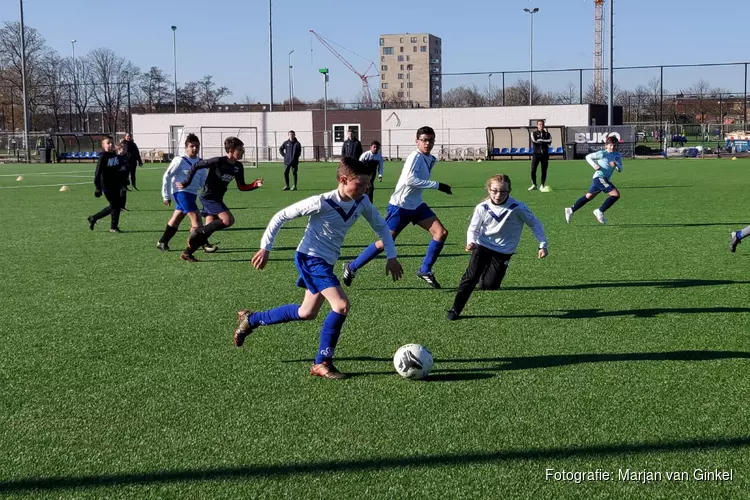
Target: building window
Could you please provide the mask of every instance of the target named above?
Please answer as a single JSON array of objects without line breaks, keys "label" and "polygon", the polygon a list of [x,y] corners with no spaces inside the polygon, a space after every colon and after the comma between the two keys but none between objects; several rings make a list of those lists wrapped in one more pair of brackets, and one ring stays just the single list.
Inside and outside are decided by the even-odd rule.
[{"label": "building window", "polygon": [[435,58],[430,61],[432,65],[433,64],[439,64],[440,62],[441,61],[437,58]]},{"label": "building window", "polygon": [[436,82],[440,80],[440,77],[436,75],[433,75],[432,77],[432,81]]},{"label": "building window", "polygon": [[382,89],[388,89],[388,83],[382,83],[381,86]]},{"label": "building window", "polygon": [[411,43],[417,43],[417,37],[411,37]]},{"label": "building window", "polygon": [[404,60],[404,56],[400,55],[398,57],[398,61],[402,61]]},{"label": "building window", "polygon": [[385,62],[385,56],[381,56],[381,62]]},{"label": "building window", "polygon": [[380,46],[384,46],[385,40],[384,42],[384,38],[380,38],[379,41]]},{"label": "building window", "polygon": [[385,73],[381,73],[381,80],[386,80],[387,78],[387,74]]},{"label": "building window", "polygon": [[404,51],[404,47],[402,46],[400,47],[399,48],[401,53],[405,52]]},{"label": "building window", "polygon": [[404,92],[398,92],[398,96],[399,98],[403,98],[404,96]]},{"label": "building window", "polygon": [[400,39],[400,43],[403,43],[404,40],[402,36]]},{"label": "building window", "polygon": [[383,50],[383,54],[386,55],[390,55],[394,54],[394,48],[392,47],[384,47]]},{"label": "building window", "polygon": [[417,52],[418,49],[416,45],[414,46],[413,47],[413,52]]},{"label": "building window", "polygon": [[427,52],[427,47],[425,46],[421,46],[420,49],[421,52]]},{"label": "building window", "polygon": [[423,37],[423,43],[427,43],[427,37]]},{"label": "building window", "polygon": [[412,64],[408,64],[407,66],[407,70],[410,71],[414,70],[413,69],[413,65]]},{"label": "building window", "polygon": [[404,84],[403,81],[400,85],[400,89],[401,87],[403,90],[404,86]]},{"label": "building window", "polygon": [[413,88],[413,82],[408,82],[407,85],[408,88]]},{"label": "building window", "polygon": [[386,98],[386,94],[385,92],[381,92],[381,98]]},{"label": "building window", "polygon": [[381,65],[381,71],[386,71],[388,70],[388,66],[386,65]]},{"label": "building window", "polygon": [[407,79],[410,79],[410,73],[407,73],[406,76]]},{"label": "building window", "polygon": [[408,54],[406,57],[406,61],[409,61],[410,60],[410,56]]},{"label": "building window", "polygon": [[397,77],[399,79],[403,79],[404,77],[403,73],[399,73]]}]

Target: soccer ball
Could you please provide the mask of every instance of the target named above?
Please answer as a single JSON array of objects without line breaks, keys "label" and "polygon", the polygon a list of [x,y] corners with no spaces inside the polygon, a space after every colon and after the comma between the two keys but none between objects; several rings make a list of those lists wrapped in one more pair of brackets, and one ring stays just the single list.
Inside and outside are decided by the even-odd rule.
[{"label": "soccer ball", "polygon": [[398,374],[405,378],[412,379],[422,379],[428,376],[433,366],[433,358],[431,352],[424,346],[420,344],[408,344],[399,348],[396,352],[393,359],[394,366]]}]

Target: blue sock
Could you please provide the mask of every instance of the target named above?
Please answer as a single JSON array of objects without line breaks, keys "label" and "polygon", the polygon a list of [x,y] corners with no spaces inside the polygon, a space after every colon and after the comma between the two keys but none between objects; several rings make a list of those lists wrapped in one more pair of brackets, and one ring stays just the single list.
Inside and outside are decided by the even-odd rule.
[{"label": "blue sock", "polygon": [[347,317],[348,316],[331,311],[324,320],[320,335],[320,340],[318,352],[315,359],[315,364],[319,364],[325,361],[331,361],[333,357],[336,345],[340,336],[342,327]]},{"label": "blue sock", "polygon": [[736,231],[735,234],[736,237],[740,242],[743,238],[741,229],[740,231]]},{"label": "blue sock", "polygon": [[265,326],[282,323],[301,320],[298,311],[300,306],[297,304],[288,304],[276,308],[250,314],[249,322],[252,327]]},{"label": "blue sock", "polygon": [[607,210],[619,200],[619,196],[608,196],[608,197],[603,203],[600,208],[600,212],[604,212]]},{"label": "blue sock", "polygon": [[373,243],[364,250],[362,252],[353,262],[349,264],[350,269],[354,272],[363,267],[368,263],[379,255],[383,250],[377,248],[375,243]]},{"label": "blue sock", "polygon": [[572,207],[572,211],[575,212],[581,208],[591,200],[586,197],[587,196],[583,196],[577,200]]},{"label": "blue sock", "polygon": [[444,246],[444,242],[432,240],[429,245],[424,259],[422,264],[420,268],[420,273],[429,273],[432,271],[432,267],[438,258],[440,253]]}]

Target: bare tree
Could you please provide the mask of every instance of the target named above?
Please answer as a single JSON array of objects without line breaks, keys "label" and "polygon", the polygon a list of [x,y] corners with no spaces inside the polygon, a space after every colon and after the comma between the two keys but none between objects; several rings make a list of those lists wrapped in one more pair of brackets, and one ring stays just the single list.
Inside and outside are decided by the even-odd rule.
[{"label": "bare tree", "polygon": [[98,48],[89,53],[87,58],[91,67],[90,82],[96,86],[95,99],[102,110],[104,117],[104,131],[116,132],[119,119],[123,113],[123,108],[126,103],[127,93],[127,83],[133,82],[139,75],[138,69],[131,63],[108,48]]},{"label": "bare tree", "polygon": [[66,58],[66,65],[65,80],[68,85],[68,90],[71,95],[70,97],[77,116],[74,125],[74,129],[81,131],[88,131],[88,113],[94,101],[95,86],[92,84],[91,67],[87,58]]},{"label": "bare tree", "polygon": [[[517,82],[505,88],[505,102],[506,106],[527,106],[529,103],[530,81],[526,80],[518,80]],[[551,104],[553,100],[551,96],[542,92],[535,84],[531,89],[534,105],[540,105]]]},{"label": "bare tree", "polygon": [[160,108],[167,105],[172,102],[174,98],[169,81],[169,75],[165,74],[160,68],[154,66],[147,72],[142,74],[139,79],[136,87],[140,93],[141,103],[146,112],[158,112]]},{"label": "bare tree", "polygon": [[71,95],[64,83],[66,76],[67,65],[65,60],[56,51],[49,51],[42,62],[41,73],[44,82],[42,89],[46,106],[46,111],[52,115],[52,119],[51,128],[56,132],[62,130],[61,115],[68,109],[68,115]]},{"label": "bare tree", "polygon": [[208,75],[203,77],[203,79],[197,82],[198,90],[198,102],[201,110],[206,111],[214,111],[219,103],[226,97],[227,97],[233,94],[228,88],[223,86],[217,88],[212,76]]},{"label": "bare tree", "polygon": [[552,104],[580,104],[580,92],[579,87],[575,83],[569,82],[564,90],[559,92],[553,93],[551,96]]},{"label": "bare tree", "polygon": [[443,94],[442,103],[442,107],[483,107],[487,105],[488,101],[488,97],[483,91],[479,89],[477,85],[470,86],[472,87],[462,86],[454,87]]},{"label": "bare tree", "polygon": [[181,87],[178,87],[177,97],[177,101],[179,109],[184,112],[192,112],[200,110],[198,104],[200,91],[198,82],[188,82]]}]

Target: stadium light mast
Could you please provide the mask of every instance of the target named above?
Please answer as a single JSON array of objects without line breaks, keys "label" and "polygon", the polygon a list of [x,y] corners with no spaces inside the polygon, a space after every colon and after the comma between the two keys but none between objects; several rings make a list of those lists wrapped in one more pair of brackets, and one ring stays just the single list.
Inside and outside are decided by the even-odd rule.
[{"label": "stadium light mast", "polygon": [[291,61],[291,54],[295,52],[293,48],[288,54],[288,72],[289,78],[288,76],[289,83],[288,81],[289,89],[289,96],[290,110],[293,110],[293,67]]},{"label": "stadium light mast", "polygon": [[174,74],[174,111],[175,115],[178,111],[177,110],[177,66],[176,43],[176,34],[177,26],[172,24],[171,28],[173,32],[173,52]]},{"label": "stadium light mast", "polygon": [[613,94],[614,92],[614,84],[613,80],[614,74],[614,63],[613,56],[614,52],[613,48],[614,32],[614,15],[613,8],[614,0],[609,0],[609,56],[608,79],[608,124],[611,128],[613,126],[614,98]]},{"label": "stadium light mast", "polygon": [[30,147],[29,143],[28,102],[26,79],[26,56],[24,19],[23,0],[19,0],[20,16],[21,58],[22,86],[23,109],[24,117],[24,137],[26,158],[26,162],[30,164]]},{"label": "stadium light mast", "polygon": [[327,92],[329,80],[329,72],[328,68],[320,68],[319,71],[324,77],[324,161],[328,161],[328,149],[329,141],[328,136],[327,113]]},{"label": "stadium light mast", "polygon": [[540,8],[527,9],[529,8],[524,8],[523,11],[530,14],[530,72],[529,95],[529,106],[533,106],[533,44],[534,22],[534,14],[538,12]]},{"label": "stadium light mast", "polygon": [[273,99],[274,101],[273,92],[273,49],[272,26],[272,0],[269,0],[269,63],[270,85],[270,102],[269,111],[273,111]]}]

